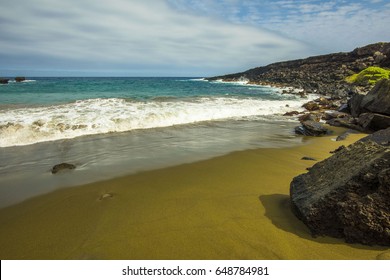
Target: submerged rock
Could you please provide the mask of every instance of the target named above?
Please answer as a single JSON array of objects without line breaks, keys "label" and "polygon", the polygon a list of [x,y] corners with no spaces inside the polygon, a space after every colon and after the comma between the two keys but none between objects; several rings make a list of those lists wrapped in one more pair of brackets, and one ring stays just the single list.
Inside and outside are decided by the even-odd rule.
[{"label": "submerged rock", "polygon": [[71,170],[76,168],[77,167],[73,164],[65,163],[61,163],[56,165],[51,169],[52,174],[55,174],[61,171],[66,170]]},{"label": "submerged rock", "polygon": [[290,186],[290,197],[293,213],[308,226],[314,236],[321,235],[326,235],[338,238],[344,238],[347,242],[371,245],[381,245],[390,246],[390,148],[376,143],[370,140],[357,142],[338,152],[329,158],[314,165],[308,173],[300,175],[294,178]]}]

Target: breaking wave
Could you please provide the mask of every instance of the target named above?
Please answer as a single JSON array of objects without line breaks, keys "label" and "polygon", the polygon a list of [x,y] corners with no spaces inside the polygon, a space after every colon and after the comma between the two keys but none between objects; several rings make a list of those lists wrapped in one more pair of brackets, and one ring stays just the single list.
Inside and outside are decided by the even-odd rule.
[{"label": "breaking wave", "polygon": [[87,135],[129,131],[139,129],[145,129],[195,123],[206,121],[213,121],[227,119],[237,119],[260,116],[278,115],[293,110],[298,110],[303,100],[264,100],[248,98],[228,97],[198,97],[186,99],[158,99],[146,101],[138,101],[118,98],[81,100],[72,103],[42,107],[36,107],[9,109],[0,109],[0,147],[31,144],[39,142],[71,138]]}]

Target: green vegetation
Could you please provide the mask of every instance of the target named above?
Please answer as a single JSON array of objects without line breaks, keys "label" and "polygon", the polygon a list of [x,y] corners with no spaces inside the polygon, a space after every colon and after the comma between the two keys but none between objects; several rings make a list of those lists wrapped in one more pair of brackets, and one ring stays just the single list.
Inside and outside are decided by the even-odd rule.
[{"label": "green vegetation", "polygon": [[348,83],[354,83],[359,85],[363,85],[370,84],[372,85],[383,78],[388,79],[390,78],[390,70],[384,69],[385,68],[376,67],[372,66],[365,69],[360,72],[361,73],[354,74],[350,76],[345,79]]}]

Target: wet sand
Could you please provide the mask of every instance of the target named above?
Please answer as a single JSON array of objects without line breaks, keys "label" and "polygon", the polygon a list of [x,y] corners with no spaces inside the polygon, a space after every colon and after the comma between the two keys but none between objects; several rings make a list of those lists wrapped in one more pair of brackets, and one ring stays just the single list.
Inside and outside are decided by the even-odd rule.
[{"label": "wet sand", "polygon": [[321,160],[330,156],[329,152],[341,145],[352,143],[364,135],[355,134],[340,142],[331,141],[336,135],[317,138],[308,138],[305,145],[287,148],[248,150],[194,163],[145,172],[101,182],[58,190],[0,210],[0,259],[353,259],[372,259],[388,254],[388,248],[348,244],[338,239],[325,237],[313,238],[306,227],[291,213],[289,203],[289,184],[294,176],[306,172],[306,168],[312,166],[316,162],[301,160],[304,155]]}]

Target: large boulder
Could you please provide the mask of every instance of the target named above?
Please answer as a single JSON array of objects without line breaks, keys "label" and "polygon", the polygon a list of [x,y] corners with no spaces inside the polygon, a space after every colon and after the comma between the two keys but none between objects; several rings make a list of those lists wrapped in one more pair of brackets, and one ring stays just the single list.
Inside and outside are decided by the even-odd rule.
[{"label": "large boulder", "polygon": [[350,112],[353,117],[359,117],[359,116],[363,111],[363,110],[360,105],[362,101],[365,96],[364,94],[356,93],[348,100],[348,105]]},{"label": "large boulder", "polygon": [[[291,183],[290,190],[291,203],[294,214],[308,226],[314,236],[321,235],[326,235],[338,238],[345,238],[346,242],[374,245],[390,246],[390,147],[386,145],[381,145],[371,140],[376,140],[375,136],[355,143],[339,151],[329,158],[314,165],[308,173],[295,177]],[[382,143],[386,143],[383,138],[389,137],[390,130],[378,137]]]},{"label": "large boulder", "polygon": [[390,80],[386,79],[383,79],[376,84],[376,85],[368,94],[364,96],[361,102],[360,106],[363,110],[371,112],[378,113],[386,115],[390,115]]},{"label": "large boulder", "polygon": [[381,114],[390,116],[390,80],[386,79],[382,79],[382,80],[378,82],[372,90],[367,93],[367,95],[363,95],[357,94],[352,97],[349,103],[351,113],[354,117],[358,117],[362,113],[369,112]]},{"label": "large boulder", "polygon": [[372,113],[364,113],[359,116],[358,123],[365,131],[375,131],[383,129],[390,127],[390,116],[380,114]]}]

